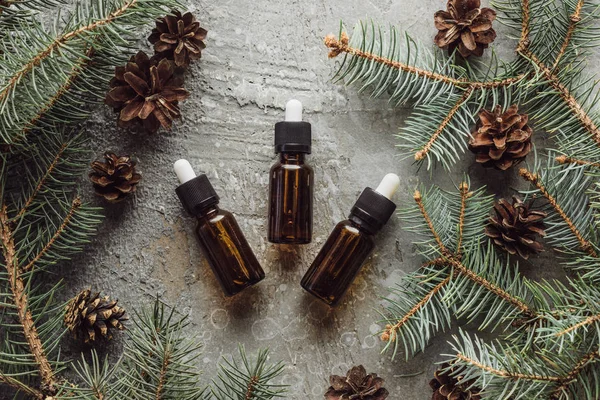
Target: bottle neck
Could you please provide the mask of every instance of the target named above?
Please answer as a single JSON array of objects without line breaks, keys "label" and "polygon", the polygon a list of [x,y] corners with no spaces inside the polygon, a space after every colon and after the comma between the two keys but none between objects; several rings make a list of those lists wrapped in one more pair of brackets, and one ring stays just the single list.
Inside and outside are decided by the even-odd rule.
[{"label": "bottle neck", "polygon": [[363,219],[362,220],[359,216],[352,214],[350,214],[348,219],[354,227],[361,231],[371,235],[375,235],[380,229],[376,226]]},{"label": "bottle neck", "polygon": [[212,203],[214,204],[209,204],[197,210],[196,217],[206,217],[218,213],[220,209],[219,208],[218,203]]},{"label": "bottle neck", "polygon": [[281,153],[280,154],[280,162],[283,164],[287,164],[300,165],[305,163],[305,153],[291,152],[283,152]]}]

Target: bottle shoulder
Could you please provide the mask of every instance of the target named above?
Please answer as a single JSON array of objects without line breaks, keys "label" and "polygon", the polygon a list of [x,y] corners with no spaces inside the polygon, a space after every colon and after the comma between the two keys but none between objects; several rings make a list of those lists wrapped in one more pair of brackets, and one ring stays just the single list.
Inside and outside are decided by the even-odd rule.
[{"label": "bottle shoulder", "polygon": [[200,225],[208,223],[211,224],[217,223],[227,219],[233,219],[234,217],[232,213],[226,210],[219,208],[214,208],[198,216],[198,224]]},{"label": "bottle shoulder", "polygon": [[341,231],[354,236],[360,237],[369,242],[374,243],[374,235],[362,228],[358,224],[348,219],[340,222],[336,225],[335,230]]}]

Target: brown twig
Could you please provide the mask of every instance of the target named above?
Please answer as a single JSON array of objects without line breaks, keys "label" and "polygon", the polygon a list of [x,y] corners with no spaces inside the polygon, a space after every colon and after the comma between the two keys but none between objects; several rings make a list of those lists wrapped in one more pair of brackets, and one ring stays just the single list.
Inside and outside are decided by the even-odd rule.
[{"label": "brown twig", "polygon": [[450,122],[451,122],[455,115],[460,109],[469,99],[474,89],[473,87],[469,87],[463,94],[447,115],[438,128],[433,134],[423,148],[415,153],[414,159],[418,161],[423,160],[427,155],[436,141]]},{"label": "brown twig", "polygon": [[46,396],[43,395],[43,393],[36,389],[31,387],[20,381],[11,377],[4,375],[0,371],[0,383],[4,384],[13,388],[16,390],[26,394],[30,396],[34,399],[44,400]]},{"label": "brown twig", "polygon": [[49,177],[56,167],[64,151],[67,147],[67,144],[65,142],[60,148],[55,157],[51,163],[46,170],[46,172],[41,178],[33,191],[30,195],[25,203],[21,209],[18,213],[15,218],[19,218],[25,213],[27,209],[31,204]]},{"label": "brown twig", "polygon": [[76,197],[73,201],[70,209],[63,221],[55,233],[40,252],[21,270],[25,271],[25,272],[30,270],[34,265],[38,261],[43,257],[54,244],[58,238],[62,235],[76,211],[81,207],[82,203],[80,198]]},{"label": "brown twig", "polygon": [[570,22],[568,30],[560,50],[552,67],[552,71],[556,71],[557,68],[569,45],[572,39],[575,30],[578,24],[581,20],[581,14],[584,3],[584,0],[579,0],[576,7],[574,13],[570,17]]},{"label": "brown twig", "polygon": [[569,386],[577,377],[589,363],[595,360],[600,358],[600,354],[598,350],[596,350],[586,355],[581,358],[581,359],[574,367],[566,376],[561,378],[559,386],[554,390],[553,395],[557,395]]},{"label": "brown twig", "polygon": [[511,379],[518,379],[531,380],[553,382],[561,382],[563,378],[556,376],[550,376],[534,375],[515,373],[510,372],[505,370],[501,370],[490,367],[470,358],[463,354],[458,353],[456,357],[460,360],[476,367],[487,372],[500,377]]},{"label": "brown twig", "polygon": [[348,36],[344,31],[339,41],[334,35],[327,35],[324,41],[326,46],[330,49],[329,58],[337,57],[340,53],[345,53],[368,60],[374,61],[380,64],[418,76],[452,85],[460,88],[469,89],[489,89],[511,85],[523,79],[524,75],[507,78],[502,80],[485,82],[471,81],[463,79],[458,79],[448,76],[419,68],[383,57],[349,46]]},{"label": "brown twig", "polygon": [[456,251],[457,254],[460,258],[462,251],[462,244],[463,238],[464,224],[466,209],[467,202],[468,198],[472,195],[472,192],[469,192],[469,186],[466,182],[462,182],[459,188],[461,195],[461,208],[459,217],[458,232],[458,239]]},{"label": "brown twig", "polygon": [[246,400],[250,400],[253,398],[253,394],[259,381],[259,377],[255,376],[252,376],[248,384],[247,390],[244,399]]},{"label": "brown twig", "polygon": [[159,379],[156,391],[155,400],[162,400],[162,395],[163,390],[166,380],[166,376],[169,364],[170,364],[170,356],[169,349],[165,349],[165,355],[164,355],[160,373],[159,375]]},{"label": "brown twig", "polygon": [[477,284],[484,287],[486,289],[521,311],[521,313],[530,318],[537,316],[537,313],[528,306],[521,300],[513,296],[508,292],[477,274],[467,267],[461,262],[454,258],[452,258],[447,261],[458,270],[458,272]]},{"label": "brown twig", "polygon": [[137,3],[138,0],[130,0],[121,7],[110,14],[105,18],[91,23],[69,32],[57,38],[43,50],[30,60],[18,71],[9,79],[5,86],[0,91],[0,104],[4,101],[14,89],[17,84],[28,74],[45,59],[56,51],[67,42],[87,32],[90,32],[110,23],[115,19],[121,16]]},{"label": "brown twig", "polygon": [[430,217],[426,210],[422,200],[422,196],[420,192],[416,190],[413,197],[423,217],[427,224],[429,229],[438,245],[442,254],[452,254],[445,246],[436,230]]},{"label": "brown twig", "polygon": [[45,353],[44,347],[40,338],[29,307],[27,294],[24,281],[19,270],[14,239],[12,233],[6,205],[2,205],[0,209],[0,238],[5,266],[14,304],[24,336],[28,344],[30,352],[34,358],[40,375],[42,386],[53,390],[56,384],[53,369]]},{"label": "brown twig", "polygon": [[530,26],[531,18],[530,5],[529,0],[522,0],[522,20],[521,35],[517,47],[517,51],[520,52],[524,51],[529,48],[530,42]]},{"label": "brown twig", "polygon": [[600,168],[600,163],[598,162],[593,162],[591,161],[578,159],[562,155],[557,157],[556,156],[556,161],[561,164],[573,164],[585,166],[591,166],[595,167]]},{"label": "brown twig", "polygon": [[565,329],[554,334],[558,337],[563,336],[584,326],[592,324],[600,321],[600,314],[599,314],[588,317],[584,320]]},{"label": "brown twig", "polygon": [[381,340],[386,341],[390,340],[394,341],[396,336],[396,332],[413,316],[426,304],[430,301],[430,299],[434,296],[447,285],[450,281],[452,277],[451,274],[438,284],[430,291],[403,316],[396,324],[392,325],[387,325],[385,331],[381,335]]},{"label": "brown twig", "polygon": [[539,176],[530,172],[523,167],[519,172],[524,179],[536,186],[549,203],[567,225],[580,244],[581,249],[594,257],[598,257],[598,255],[590,242],[586,240],[569,217],[558,203],[556,199],[549,193],[547,189],[542,183]]},{"label": "brown twig", "polygon": [[37,114],[26,123],[21,131],[15,140],[23,139],[36,125],[58,102],[70,89],[81,74],[86,66],[91,62],[90,57],[92,57],[95,51],[93,47],[89,46],[86,52],[86,57],[81,57],[72,68],[65,81],[58,89],[54,95],[41,107]]}]

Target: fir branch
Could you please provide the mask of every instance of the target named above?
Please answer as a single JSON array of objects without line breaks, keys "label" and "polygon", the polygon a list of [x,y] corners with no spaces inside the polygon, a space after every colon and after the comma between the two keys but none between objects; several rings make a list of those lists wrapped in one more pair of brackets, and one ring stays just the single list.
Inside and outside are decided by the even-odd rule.
[{"label": "fir branch", "polygon": [[18,392],[21,392],[26,394],[37,400],[43,400],[47,397],[43,393],[36,389],[29,386],[15,378],[5,375],[0,372],[0,384],[3,384],[13,388]]},{"label": "fir branch", "polygon": [[552,395],[557,396],[565,390],[568,386],[572,384],[587,366],[596,359],[600,359],[600,352],[597,349],[585,355],[578,361],[570,372],[559,380],[560,384],[554,391]]},{"label": "fir branch", "polygon": [[457,359],[465,363],[480,369],[496,376],[503,378],[518,380],[531,380],[538,381],[561,382],[563,378],[556,376],[532,375],[510,372],[506,370],[497,369],[490,366],[482,363],[474,359],[468,357],[460,353],[456,354]]},{"label": "fir branch", "polygon": [[54,390],[56,383],[53,369],[45,353],[45,349],[39,336],[37,328],[28,305],[28,299],[26,286],[19,270],[14,240],[8,217],[6,205],[4,204],[0,210],[0,241],[2,245],[4,262],[8,280],[12,294],[12,299],[18,314],[19,322],[22,328],[24,336],[28,344],[30,353],[34,357],[40,376],[43,387],[47,387],[50,392]]},{"label": "fir branch", "polygon": [[458,240],[456,248],[456,255],[460,258],[462,253],[462,249],[463,235],[465,226],[465,215],[467,207],[467,200],[474,194],[469,191],[469,186],[466,182],[462,182],[459,187],[460,192],[461,196],[461,205],[459,217],[458,230]]},{"label": "fir branch", "polygon": [[587,240],[583,236],[579,230],[557,201],[553,195],[549,193],[547,189],[541,181],[540,176],[537,174],[532,173],[525,168],[521,168],[519,172],[522,178],[534,185],[547,200],[548,202],[560,217],[569,228],[572,233],[577,239],[580,245],[580,248],[594,258],[598,257],[593,245]]},{"label": "fir branch", "polygon": [[590,166],[598,168],[600,168],[600,162],[594,162],[592,161],[579,159],[571,157],[568,157],[564,155],[560,155],[562,156],[558,156],[554,159],[560,164],[573,164],[583,166]]},{"label": "fir branch", "polygon": [[71,202],[71,207],[58,228],[54,234],[47,243],[33,258],[24,268],[23,266],[23,271],[27,271],[31,270],[36,263],[46,254],[48,253],[58,239],[62,237],[63,234],[66,230],[70,223],[72,218],[82,205],[82,203],[79,197],[77,197]]},{"label": "fir branch", "polygon": [[413,197],[417,205],[420,212],[428,227],[430,232],[438,246],[441,253],[444,254],[452,254],[446,247],[442,241],[440,236],[436,230],[432,221],[423,203],[423,198],[419,190],[416,190]]},{"label": "fir branch", "polygon": [[465,91],[462,96],[452,108],[446,117],[442,122],[436,131],[434,132],[429,140],[422,149],[416,152],[414,157],[416,161],[420,161],[424,159],[427,155],[436,141],[444,131],[455,115],[461,108],[470,98],[473,91],[473,87],[469,86]]},{"label": "fir branch", "polygon": [[570,17],[570,21],[569,26],[562,45],[556,57],[554,64],[551,69],[552,71],[556,71],[572,40],[575,30],[577,26],[581,20],[581,14],[584,4],[584,0],[578,0],[575,10]]},{"label": "fir branch", "polygon": [[555,333],[554,332],[554,336],[558,337],[566,335],[571,333],[575,331],[588,325],[594,324],[598,322],[600,322],[600,314],[596,314],[598,315],[589,316],[584,320],[568,327],[559,331]]}]

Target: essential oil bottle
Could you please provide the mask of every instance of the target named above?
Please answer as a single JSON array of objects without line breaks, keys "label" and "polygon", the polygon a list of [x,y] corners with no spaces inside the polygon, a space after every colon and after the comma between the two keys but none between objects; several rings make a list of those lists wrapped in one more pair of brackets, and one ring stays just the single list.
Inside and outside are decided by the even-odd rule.
[{"label": "essential oil bottle", "polygon": [[205,174],[196,176],[189,162],[185,160],[178,160],[173,166],[181,184],[176,188],[176,192],[186,211],[198,220],[196,232],[203,251],[226,296],[233,296],[246,288],[259,282],[264,278],[265,274],[243,234],[233,215],[229,212],[218,208],[219,197]]},{"label": "essential oil bottle", "polygon": [[364,262],[375,246],[374,236],[388,221],[396,209],[395,203],[390,200],[398,188],[400,183],[398,176],[394,174],[387,174],[376,189],[366,188],[362,193],[351,210],[348,220],[342,221],[336,226],[300,283],[304,289],[331,306],[335,306],[347,290],[360,270]]},{"label": "essential oil bottle", "polygon": [[275,152],[280,154],[279,160],[270,170],[268,221],[268,240],[273,243],[286,244],[306,244],[311,242],[312,238],[313,199],[314,173],[312,169],[305,161],[306,155],[311,153],[311,124],[302,121],[302,104],[297,100],[291,100],[286,104],[285,121],[275,124]]}]

